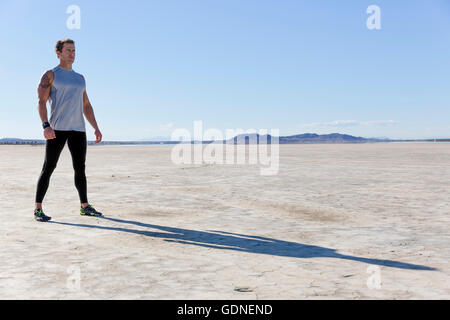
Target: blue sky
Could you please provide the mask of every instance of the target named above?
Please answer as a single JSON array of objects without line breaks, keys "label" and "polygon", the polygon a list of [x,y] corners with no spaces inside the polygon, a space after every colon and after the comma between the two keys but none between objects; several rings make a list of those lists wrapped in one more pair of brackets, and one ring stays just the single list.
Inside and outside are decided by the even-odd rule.
[{"label": "blue sky", "polygon": [[[81,1],[43,1],[0,0],[0,84],[1,90],[0,113],[0,137],[43,138],[37,107],[37,85],[43,73],[59,63],[54,52],[56,40],[68,37],[76,41],[77,55],[73,69],[86,77],[88,93],[105,140],[131,140],[170,135],[175,128],[185,128],[193,132],[193,121],[202,120],[204,128],[231,129],[279,129],[281,136],[308,132],[323,133],[337,132],[367,137],[386,136],[392,138],[429,138],[450,137],[450,0],[436,0],[359,1],[351,0],[293,1],[289,0]],[[369,5],[378,5],[381,11],[381,30],[368,30],[366,22],[370,15],[365,11]],[[80,29],[68,30],[66,22],[70,15],[66,11],[71,4],[80,7]],[[94,139],[93,130],[87,122],[88,139]]]}]

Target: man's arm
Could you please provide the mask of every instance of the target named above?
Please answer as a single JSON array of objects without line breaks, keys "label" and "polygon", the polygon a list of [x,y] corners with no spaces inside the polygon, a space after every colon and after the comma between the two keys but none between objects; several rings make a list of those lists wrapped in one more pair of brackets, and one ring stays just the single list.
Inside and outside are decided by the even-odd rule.
[{"label": "man's arm", "polygon": [[83,94],[83,112],[86,118],[95,130],[96,141],[94,142],[96,143],[100,142],[102,139],[102,135],[100,131],[95,118],[94,111],[87,95],[86,89]]},{"label": "man's arm", "polygon": [[[51,90],[51,86],[53,82],[54,78],[53,72],[49,69],[42,77],[37,90],[38,92],[38,111],[42,122],[48,122],[47,108],[46,104],[49,98]],[[46,139],[52,139],[56,137],[54,132],[52,128],[48,127],[44,131],[44,135]]]}]

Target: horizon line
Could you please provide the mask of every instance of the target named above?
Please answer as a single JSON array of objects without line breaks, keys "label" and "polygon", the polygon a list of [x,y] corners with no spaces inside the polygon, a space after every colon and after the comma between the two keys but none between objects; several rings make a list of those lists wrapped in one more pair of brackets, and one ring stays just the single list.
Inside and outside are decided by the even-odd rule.
[{"label": "horizon line", "polygon": [[[241,133],[234,136],[228,139],[228,140],[233,139],[240,136],[266,136],[282,138],[290,137],[295,136],[306,135],[327,136],[335,134],[340,135],[366,139],[370,140],[391,141],[395,141],[402,140],[406,141],[417,140],[449,140],[450,137],[441,137],[401,138],[392,138],[384,136],[370,137],[356,136],[349,134],[344,134],[336,132],[321,134],[307,132],[303,133],[287,135],[281,135],[277,136],[268,134],[260,134],[256,132],[249,133]],[[101,142],[165,142],[202,141],[219,141],[221,140],[226,141],[227,139],[203,140],[194,139],[186,140],[171,140],[169,136],[166,140],[159,140],[165,136],[154,136],[156,137],[134,139],[120,140],[104,140]],[[6,137],[2,137],[0,140],[17,140],[40,141],[44,141],[47,139],[39,138],[28,138]],[[153,139],[158,138],[158,141]],[[89,141],[96,141],[94,140],[86,140]]]}]

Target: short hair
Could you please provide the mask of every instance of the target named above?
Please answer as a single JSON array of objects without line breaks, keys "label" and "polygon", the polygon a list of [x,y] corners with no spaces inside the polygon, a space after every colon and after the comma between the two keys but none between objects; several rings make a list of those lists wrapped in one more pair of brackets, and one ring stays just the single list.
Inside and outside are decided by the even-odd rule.
[{"label": "short hair", "polygon": [[58,40],[55,47],[56,51],[61,52],[62,52],[62,51],[64,44],[68,43],[71,44],[75,44],[74,41],[68,38],[64,38],[66,39]]}]

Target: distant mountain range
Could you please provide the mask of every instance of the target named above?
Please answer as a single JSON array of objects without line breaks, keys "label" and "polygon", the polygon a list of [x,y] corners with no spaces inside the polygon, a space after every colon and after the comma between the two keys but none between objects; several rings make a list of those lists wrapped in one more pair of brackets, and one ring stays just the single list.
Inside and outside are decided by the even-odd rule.
[{"label": "distant mountain range", "polygon": [[[304,133],[290,136],[279,136],[278,139],[280,144],[291,144],[314,143],[365,143],[388,142],[430,141],[443,142],[450,142],[450,139],[429,139],[407,140],[394,140],[387,138],[372,138],[356,137],[351,135],[335,133],[327,134]],[[242,144],[265,143],[271,143],[274,137],[270,135],[260,135],[256,133],[251,134],[241,134],[227,140],[206,141],[202,141],[202,143],[221,142],[229,144]],[[149,140],[123,141],[103,141],[98,145],[121,144],[177,144],[181,141],[159,140],[147,139]],[[27,144],[34,145],[45,144],[46,140],[11,138],[0,138],[0,144]],[[89,146],[95,143],[92,141],[88,141]],[[198,143],[201,141],[191,141],[191,143]]]},{"label": "distant mountain range", "polygon": [[[356,143],[361,142],[376,141],[373,139],[369,139],[361,137],[357,137],[345,134],[334,133],[330,134],[325,134],[321,135],[313,133],[303,133],[305,134],[300,134],[288,136],[280,136],[278,137],[280,145],[281,144],[312,143]],[[269,144],[273,138],[271,135],[262,135],[254,134],[250,135],[242,134],[233,138],[232,141],[236,143],[243,143],[244,139],[249,140],[244,143],[257,143],[261,141],[265,143],[266,140]]]},{"label": "distant mountain range", "polygon": [[[320,143],[374,143],[378,142],[423,141],[450,141],[450,139],[434,139],[412,140],[392,140],[386,137],[376,138],[370,138],[358,137],[350,135],[335,133],[327,134],[303,133],[305,134],[300,134],[288,136],[279,136],[278,139],[279,144],[297,144]],[[244,144],[261,143],[271,143],[273,137],[270,135],[260,135],[255,133],[253,134],[241,134],[231,139],[222,141],[225,143]]]},{"label": "distant mountain range", "polygon": [[45,144],[45,140],[29,139],[11,138],[3,138],[1,139],[0,140],[0,144]]}]

